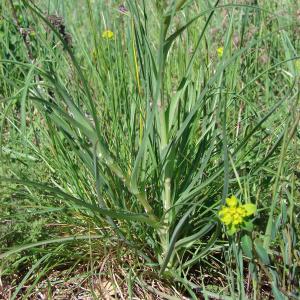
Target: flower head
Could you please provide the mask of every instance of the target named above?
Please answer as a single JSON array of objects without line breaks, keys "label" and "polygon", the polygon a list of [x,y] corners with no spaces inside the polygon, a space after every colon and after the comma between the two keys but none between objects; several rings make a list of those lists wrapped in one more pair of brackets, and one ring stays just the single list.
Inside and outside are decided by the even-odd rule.
[{"label": "flower head", "polygon": [[226,199],[226,206],[222,206],[218,213],[220,219],[222,223],[227,226],[229,230],[228,231],[232,233],[236,232],[238,227],[244,224],[245,224],[245,220],[248,216],[253,215],[256,211],[256,205],[255,205],[251,203],[241,205],[238,200],[233,194],[231,197]]},{"label": "flower head", "polygon": [[104,32],[103,30],[102,37],[102,38],[107,39],[112,39],[114,37],[114,33],[113,32],[109,30],[105,30]]},{"label": "flower head", "polygon": [[219,47],[217,50],[218,57],[221,58],[223,56],[224,48],[223,47]]}]

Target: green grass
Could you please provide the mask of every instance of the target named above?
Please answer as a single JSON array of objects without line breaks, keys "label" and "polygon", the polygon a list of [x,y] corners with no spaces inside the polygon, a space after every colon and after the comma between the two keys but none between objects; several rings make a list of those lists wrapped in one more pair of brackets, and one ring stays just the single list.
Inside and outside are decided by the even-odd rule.
[{"label": "green grass", "polygon": [[[36,286],[51,299],[55,299],[53,277],[59,271],[66,285],[72,278],[85,285],[94,299],[101,298],[101,284],[96,284],[95,277],[112,284],[115,295],[122,299],[146,298],[146,294],[156,294],[162,299],[181,299],[184,295],[190,299],[219,297],[225,299],[299,299],[300,264],[298,215],[300,200],[299,99],[300,73],[299,8],[296,1],[142,1],[126,0],[126,13],[119,12],[119,2],[98,0],[52,1],[6,0],[0,4],[0,63],[1,179],[0,226],[1,250],[0,279],[12,289],[11,299],[26,299],[33,295]],[[248,218],[248,226],[231,235],[218,217],[218,211],[229,195],[235,195],[243,203],[254,203],[257,207],[256,215]],[[114,31],[112,40],[101,37],[104,30]],[[46,281],[47,288],[39,288]],[[223,56],[217,53],[223,47]]]}]

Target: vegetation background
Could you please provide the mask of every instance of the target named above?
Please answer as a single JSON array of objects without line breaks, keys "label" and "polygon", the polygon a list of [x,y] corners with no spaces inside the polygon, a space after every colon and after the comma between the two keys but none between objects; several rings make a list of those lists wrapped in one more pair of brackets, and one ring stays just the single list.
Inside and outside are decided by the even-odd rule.
[{"label": "vegetation background", "polygon": [[[1,146],[0,185],[0,299],[299,299],[300,273],[299,217],[300,209],[299,91],[300,83],[300,6],[298,0],[263,1],[147,0],[108,1],[98,0],[1,0],[0,5],[0,142]],[[221,222],[218,213],[232,194],[239,198],[239,205],[254,203],[257,209],[254,215],[243,219],[233,232]]]}]

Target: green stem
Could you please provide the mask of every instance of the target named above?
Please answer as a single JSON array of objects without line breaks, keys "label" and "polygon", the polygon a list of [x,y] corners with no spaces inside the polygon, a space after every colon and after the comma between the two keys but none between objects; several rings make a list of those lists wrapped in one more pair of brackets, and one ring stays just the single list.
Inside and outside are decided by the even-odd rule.
[{"label": "green stem", "polygon": [[[157,106],[158,112],[158,125],[160,137],[160,152],[163,156],[164,150],[168,144],[168,129],[166,117],[166,103],[164,102],[163,91],[163,86],[165,70],[165,66],[166,56],[164,52],[164,46],[167,33],[169,27],[171,22],[171,16],[162,17],[161,21],[160,40],[158,57],[158,61],[159,69],[158,76],[156,84],[156,89],[155,98]],[[162,197],[164,218],[163,217],[162,228],[160,229],[160,233],[162,248],[162,256],[164,256],[168,249],[169,245],[169,230],[170,220],[169,213],[171,206],[171,178],[167,176],[166,170],[167,166],[166,164],[163,171],[162,178],[164,184],[163,189],[161,196]]]}]

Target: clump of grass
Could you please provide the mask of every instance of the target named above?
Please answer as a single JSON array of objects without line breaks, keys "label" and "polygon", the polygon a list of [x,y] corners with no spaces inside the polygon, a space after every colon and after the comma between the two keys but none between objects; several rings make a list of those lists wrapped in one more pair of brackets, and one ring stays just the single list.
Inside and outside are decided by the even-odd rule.
[{"label": "clump of grass", "polygon": [[[23,1],[9,1],[9,7],[1,6],[6,22],[1,25],[0,31],[6,38],[2,42],[1,76],[4,84],[0,87],[2,111],[2,157],[9,163],[2,167],[2,181],[6,187],[20,191],[31,209],[37,208],[43,229],[55,218],[54,231],[38,229],[45,237],[29,243],[24,238],[18,247],[6,244],[1,259],[26,252],[24,266],[32,266],[16,289],[15,298],[27,280],[37,284],[36,270],[43,268],[45,275],[50,269],[45,266],[74,266],[74,261],[87,261],[86,248],[81,244],[86,242],[92,254],[99,245],[97,238],[104,244],[119,243],[134,253],[132,273],[139,269],[139,259],[159,278],[173,281],[177,287],[195,299],[200,295],[257,299],[266,295],[278,299],[297,298],[299,263],[297,250],[299,231],[296,225],[296,215],[299,208],[298,140],[299,106],[299,44],[293,32],[297,20],[288,18],[289,12],[282,14],[279,5],[265,2],[241,4],[215,2],[209,5],[206,1],[138,2],[129,0],[121,8],[113,5],[96,4],[89,0],[80,1],[82,10],[74,9],[73,5],[42,1],[35,3]],[[257,212],[238,230],[226,232],[217,213],[230,195],[237,195],[243,207],[257,206]],[[60,251],[75,244],[78,248],[64,257]],[[35,33],[24,38],[19,30],[24,27]],[[139,273],[134,279],[147,289],[147,283],[142,282],[143,274]],[[17,218],[6,209],[6,219],[16,222]],[[21,172],[22,163],[30,167],[27,176]],[[212,278],[215,273],[221,274],[221,285]],[[30,223],[32,213],[29,209],[23,218]],[[2,269],[6,275],[10,272],[4,260]],[[36,258],[36,265],[27,261],[32,254]],[[286,7],[292,9],[293,3],[286,0]],[[12,165],[13,156],[20,163]],[[62,262],[53,263],[58,256]]]}]

